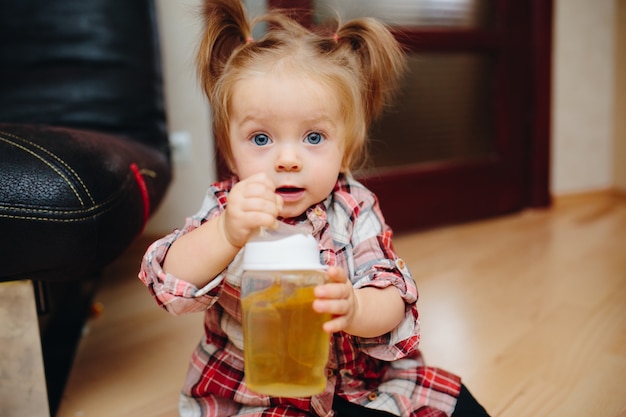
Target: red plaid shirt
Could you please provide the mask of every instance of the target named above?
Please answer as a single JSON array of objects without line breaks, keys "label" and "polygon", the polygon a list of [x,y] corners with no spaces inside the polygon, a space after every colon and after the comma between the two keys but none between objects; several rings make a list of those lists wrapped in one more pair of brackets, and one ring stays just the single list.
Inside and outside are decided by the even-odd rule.
[{"label": "red plaid shirt", "polygon": [[369,286],[382,287],[395,286],[405,301],[405,318],[394,330],[380,337],[362,338],[339,332],[332,335],[330,354],[326,369],[328,378],[326,390],[322,394],[307,398],[277,398],[251,392],[246,386],[243,369],[243,341],[241,323],[240,290],[242,250],[228,268],[202,289],[162,271],[162,263],[172,242],[210,219],[220,215],[226,207],[228,194],[237,179],[212,184],[199,212],[187,220],[184,227],[153,243],[144,257],[139,275],[160,306],[175,315],[205,310],[205,334],[192,356],[179,407],[182,417],[260,416],[332,416],[333,395],[338,395],[354,403],[402,416],[421,417],[441,417],[452,414],[460,388],[459,377],[439,369],[425,366],[418,348],[419,336],[419,322],[416,304],[418,295],[416,285],[404,263],[394,252],[391,241],[392,232],[385,222],[375,196],[352,178],[341,176],[332,193],[326,200],[310,208],[297,222],[300,227],[308,227],[319,242],[321,258],[326,265],[338,265],[346,270],[355,288]]}]

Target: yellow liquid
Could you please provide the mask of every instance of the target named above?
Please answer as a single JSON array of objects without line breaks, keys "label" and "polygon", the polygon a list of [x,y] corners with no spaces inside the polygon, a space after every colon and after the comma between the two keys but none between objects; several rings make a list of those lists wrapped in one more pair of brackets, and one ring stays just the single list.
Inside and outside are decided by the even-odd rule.
[{"label": "yellow liquid", "polygon": [[242,299],[245,370],[247,387],[256,392],[273,396],[294,397],[311,396],[322,392],[326,386],[325,366],[328,359],[329,335],[322,330],[322,324],[330,319],[330,315],[317,313],[312,310],[313,294],[313,286],[288,290],[276,284],[268,288],[251,294]]}]

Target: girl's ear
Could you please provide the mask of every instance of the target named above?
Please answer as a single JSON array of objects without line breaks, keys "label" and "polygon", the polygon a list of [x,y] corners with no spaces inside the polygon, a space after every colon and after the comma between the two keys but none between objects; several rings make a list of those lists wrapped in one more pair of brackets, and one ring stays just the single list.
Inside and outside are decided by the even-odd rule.
[{"label": "girl's ear", "polygon": [[230,172],[230,173],[236,176],[238,176],[238,171],[237,173],[236,165],[232,157],[232,155],[230,156],[222,155],[226,167]]},{"label": "girl's ear", "polygon": [[342,161],[340,169],[340,173],[346,174],[350,172],[351,170],[351,158],[347,155],[345,153],[348,150],[344,150],[344,155]]}]

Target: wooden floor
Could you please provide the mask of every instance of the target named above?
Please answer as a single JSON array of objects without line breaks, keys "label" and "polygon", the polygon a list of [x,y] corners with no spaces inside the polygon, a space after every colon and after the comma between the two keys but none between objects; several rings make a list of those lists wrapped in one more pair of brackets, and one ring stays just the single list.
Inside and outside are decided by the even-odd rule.
[{"label": "wooden floor", "polygon": [[[626,416],[626,197],[603,193],[559,198],[550,210],[528,211],[496,219],[395,237],[396,250],[408,262],[420,290],[419,308],[422,320],[422,350],[429,363],[460,374],[468,387],[493,416],[512,417],[605,417]],[[101,315],[90,319],[57,417],[77,417],[176,416],[178,393],[183,381],[190,353],[200,336],[202,316],[174,317],[159,309],[136,277],[139,261],[151,237],[138,241],[126,255],[110,268],[97,298],[105,307]]]}]

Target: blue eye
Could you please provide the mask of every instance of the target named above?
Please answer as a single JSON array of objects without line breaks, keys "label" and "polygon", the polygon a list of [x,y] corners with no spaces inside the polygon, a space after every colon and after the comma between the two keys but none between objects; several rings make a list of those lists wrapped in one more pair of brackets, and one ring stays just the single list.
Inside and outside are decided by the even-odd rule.
[{"label": "blue eye", "polygon": [[257,134],[253,136],[252,141],[255,145],[260,146],[265,146],[272,142],[268,135],[264,134]]},{"label": "blue eye", "polygon": [[311,144],[316,145],[322,143],[325,139],[323,135],[317,132],[311,132],[306,136],[305,141]]}]

